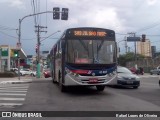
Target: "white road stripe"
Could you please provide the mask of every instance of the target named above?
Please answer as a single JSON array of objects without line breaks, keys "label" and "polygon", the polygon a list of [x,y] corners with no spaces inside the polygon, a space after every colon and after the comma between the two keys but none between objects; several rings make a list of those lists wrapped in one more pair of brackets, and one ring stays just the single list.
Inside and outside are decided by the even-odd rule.
[{"label": "white road stripe", "polygon": [[9,90],[0,90],[0,94],[1,92],[4,93],[4,92],[7,93],[5,92],[10,93],[14,93],[19,92],[17,93],[21,92],[26,93],[28,91],[18,91],[14,90],[16,91],[12,90],[13,91]]},{"label": "white road stripe", "polygon": [[13,85],[0,85],[0,87],[29,87],[29,85],[15,85],[11,84]]},{"label": "white road stripe", "polygon": [[26,89],[20,89],[22,88],[18,89],[20,88],[13,88],[15,89],[9,88],[0,88],[0,90],[12,90],[21,91],[25,91],[29,90],[25,88]]},{"label": "white road stripe", "polygon": [[0,84],[0,86],[29,86],[29,84]]},{"label": "white road stripe", "polygon": [[21,87],[19,86],[20,87],[14,86],[6,86],[8,87],[2,86],[4,87],[0,86],[0,88],[29,88],[27,87]]},{"label": "white road stripe", "polygon": [[28,90],[29,86],[29,84],[3,84],[5,85],[0,85],[0,108],[3,107],[13,107],[23,105],[23,103],[25,100],[26,94]]},{"label": "white road stripe", "polygon": [[0,96],[3,96],[1,95],[6,96],[26,96],[26,94],[24,94],[18,93],[20,94],[16,93],[0,93]]},{"label": "white road stripe", "polygon": [[20,101],[24,101],[26,99],[24,98],[10,98],[0,97],[0,100],[12,100],[10,101],[14,100],[13,101],[15,100]]},{"label": "white road stripe", "polygon": [[22,103],[0,103],[0,106],[11,106],[18,105],[22,105]]}]

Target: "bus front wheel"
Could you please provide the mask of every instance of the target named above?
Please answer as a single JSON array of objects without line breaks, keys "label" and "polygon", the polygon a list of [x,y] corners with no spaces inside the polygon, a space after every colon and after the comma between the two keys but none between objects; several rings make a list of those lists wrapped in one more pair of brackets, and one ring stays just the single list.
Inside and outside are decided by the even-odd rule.
[{"label": "bus front wheel", "polygon": [[106,86],[101,85],[97,85],[96,87],[98,91],[103,91],[105,87]]}]

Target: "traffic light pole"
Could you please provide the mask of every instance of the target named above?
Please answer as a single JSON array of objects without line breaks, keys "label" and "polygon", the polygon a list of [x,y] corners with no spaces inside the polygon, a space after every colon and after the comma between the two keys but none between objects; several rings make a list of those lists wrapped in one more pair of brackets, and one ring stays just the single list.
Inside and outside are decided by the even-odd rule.
[{"label": "traffic light pole", "polygon": [[[19,29],[18,33],[19,31],[18,38],[18,44],[17,42],[18,50],[19,50],[18,54],[20,54],[21,46],[21,26],[22,22],[25,18],[37,15],[47,13],[53,13],[53,11],[44,11],[46,12],[42,12],[28,15],[25,16],[21,19],[19,19]],[[20,81],[20,56],[18,56],[18,78]]]},{"label": "traffic light pole", "polygon": [[40,35],[39,34],[40,30],[40,26],[39,25],[35,27],[38,27],[37,36],[38,49],[37,53],[38,51],[37,56],[37,78],[40,78],[41,73],[40,70]]},{"label": "traffic light pole", "polygon": [[[44,11],[46,12],[41,12],[37,13],[24,16],[22,19],[19,19],[19,29],[18,33],[19,31],[18,37],[18,41],[17,46],[18,44],[18,49],[21,50],[21,24],[22,22],[25,18],[37,15],[47,13],[53,13],[56,11]],[[61,10],[63,11],[58,13],[62,13],[62,20],[67,20],[68,18],[68,8],[64,8]],[[18,77],[20,81],[20,58],[18,58]]]},{"label": "traffic light pole", "polygon": [[17,56],[18,60],[18,78],[20,81],[20,50],[18,50],[18,58]]}]

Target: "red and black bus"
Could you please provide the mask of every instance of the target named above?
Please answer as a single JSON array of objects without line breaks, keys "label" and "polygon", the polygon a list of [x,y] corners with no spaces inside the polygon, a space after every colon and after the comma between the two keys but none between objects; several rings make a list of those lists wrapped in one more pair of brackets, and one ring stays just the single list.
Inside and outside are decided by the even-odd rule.
[{"label": "red and black bus", "polygon": [[51,72],[51,76],[54,84],[55,83],[59,83],[59,84],[61,91],[65,91],[67,86],[96,86],[97,90],[99,91],[103,91],[106,85],[117,77],[117,51],[115,37],[115,32],[112,30],[100,28],[84,27],[80,27],[82,28],[70,28],[65,31],[61,37],[53,47],[50,52]]}]

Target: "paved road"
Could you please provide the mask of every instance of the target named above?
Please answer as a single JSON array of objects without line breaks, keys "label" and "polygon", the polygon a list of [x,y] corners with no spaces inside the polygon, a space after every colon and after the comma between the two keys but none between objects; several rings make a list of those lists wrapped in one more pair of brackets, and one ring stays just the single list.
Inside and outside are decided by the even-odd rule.
[{"label": "paved road", "polygon": [[4,110],[6,108],[13,108],[17,106],[23,105],[23,104],[25,100],[26,95],[29,85],[30,84],[0,84],[0,110]]},{"label": "paved road", "polygon": [[[158,84],[158,77],[148,75],[147,77],[143,76],[141,78],[141,86],[137,89],[125,88],[117,87],[119,88],[108,87],[102,92],[97,92],[95,87],[90,87],[92,88],[74,87],[69,89],[67,93],[61,93],[58,87],[58,85],[53,84],[51,80],[47,79],[48,80],[35,80],[31,83],[27,83],[29,84],[29,88],[27,90],[27,95],[23,104],[12,108],[1,108],[1,110],[11,110],[42,111],[95,111],[159,111],[160,109],[160,88]],[[90,119],[100,119],[98,118],[89,118]],[[87,120],[88,120],[88,118],[84,118]],[[61,119],[59,118],[54,118],[57,119]],[[71,118],[69,119],[73,119],[75,118]],[[83,118],[79,118],[77,119],[81,119]],[[145,120],[148,118],[144,118]]]}]

